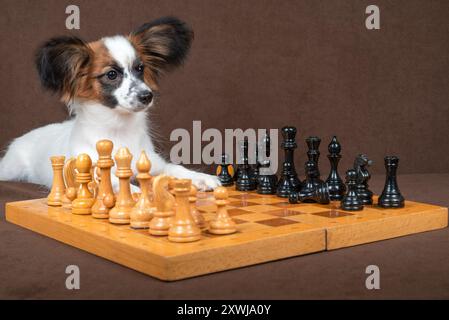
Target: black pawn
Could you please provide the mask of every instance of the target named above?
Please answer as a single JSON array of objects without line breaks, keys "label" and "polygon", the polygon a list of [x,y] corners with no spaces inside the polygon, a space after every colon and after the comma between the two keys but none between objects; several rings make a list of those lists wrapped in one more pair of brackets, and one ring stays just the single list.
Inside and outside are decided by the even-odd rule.
[{"label": "black pawn", "polygon": [[277,189],[277,176],[275,175],[260,175],[259,178],[257,188],[257,193],[262,194],[275,194]]},{"label": "black pawn", "polygon": [[326,183],[323,183],[318,186],[315,186],[315,188],[309,192],[306,193],[302,191],[300,192],[294,192],[290,193],[289,198],[289,203],[294,204],[300,202],[315,202],[321,204],[328,204],[330,201],[329,188]]},{"label": "black pawn", "polygon": [[357,176],[357,183],[356,190],[357,194],[364,205],[369,205],[373,204],[373,192],[369,189],[368,182],[371,177],[370,173],[367,169],[372,163],[372,161],[368,159],[367,155],[361,154],[355,158],[354,165],[354,170],[356,170]]},{"label": "black pawn", "polygon": [[340,176],[338,172],[338,164],[342,156],[340,155],[341,150],[341,146],[335,135],[331,141],[328,147],[329,154],[327,156],[330,162],[331,167],[329,175],[326,181],[329,187],[329,196],[332,201],[340,201],[343,197],[346,191],[346,187]]},{"label": "black pawn", "polygon": [[236,183],[236,189],[240,191],[247,191],[254,190],[256,189],[256,185],[254,180],[251,175],[248,157],[248,139],[249,138],[245,137],[242,149],[243,153],[242,164],[239,164],[238,169],[238,175]]},{"label": "black pawn", "polygon": [[222,186],[231,186],[234,184],[234,180],[232,176],[231,176],[229,172],[229,168],[230,164],[227,164],[227,158],[226,154],[222,154],[222,162],[220,166],[220,172],[217,176]]},{"label": "black pawn", "polygon": [[[319,174],[316,163],[312,160],[308,160],[305,164],[305,179],[302,186],[301,191],[303,194],[307,194],[313,192],[315,188],[319,187],[323,182],[319,183],[318,182],[318,178]],[[309,201],[304,201],[307,202]]]},{"label": "black pawn", "polygon": [[397,182],[397,171],[399,160],[399,158],[395,156],[388,156],[383,160],[385,161],[386,175],[386,180],[385,185],[383,191],[378,200],[378,206],[385,208],[400,208],[404,207],[404,198],[400,192]]},{"label": "black pawn", "polygon": [[322,140],[318,137],[314,136],[309,136],[311,137],[306,138],[306,142],[308,149],[307,154],[309,161],[311,161],[315,162],[316,166],[315,171],[316,169],[316,175],[315,173],[312,182],[314,185],[318,186],[324,182],[320,179],[319,163],[319,159],[320,153],[319,148],[321,141]]},{"label": "black pawn", "polygon": [[270,162],[269,158],[271,153],[271,143],[270,138],[267,131],[264,139],[265,149],[265,153],[266,157],[262,161],[260,164],[259,175],[257,187],[257,193],[262,194],[275,194],[276,192],[277,181],[277,177],[274,173],[270,171]]},{"label": "black pawn", "polygon": [[351,211],[357,211],[363,209],[363,205],[356,192],[357,180],[357,174],[355,170],[351,169],[346,172],[346,177],[347,187],[348,191],[341,201],[341,209]]},{"label": "black pawn", "polygon": [[283,141],[281,146],[284,150],[285,154],[284,159],[283,168],[280,180],[278,185],[277,192],[277,196],[287,198],[291,191],[297,191],[300,189],[301,183],[297,175],[296,170],[294,164],[294,149],[298,148],[295,140],[297,129],[291,126],[287,126],[282,128],[281,133],[282,131]]}]

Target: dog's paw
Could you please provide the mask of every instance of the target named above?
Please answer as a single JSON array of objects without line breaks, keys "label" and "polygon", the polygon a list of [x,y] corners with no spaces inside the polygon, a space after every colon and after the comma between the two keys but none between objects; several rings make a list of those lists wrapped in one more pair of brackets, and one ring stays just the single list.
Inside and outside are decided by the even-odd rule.
[{"label": "dog's paw", "polygon": [[196,186],[200,191],[209,191],[214,189],[220,186],[221,184],[218,178],[218,177],[211,175],[200,173],[196,173],[192,176],[191,181],[192,179],[192,184]]}]

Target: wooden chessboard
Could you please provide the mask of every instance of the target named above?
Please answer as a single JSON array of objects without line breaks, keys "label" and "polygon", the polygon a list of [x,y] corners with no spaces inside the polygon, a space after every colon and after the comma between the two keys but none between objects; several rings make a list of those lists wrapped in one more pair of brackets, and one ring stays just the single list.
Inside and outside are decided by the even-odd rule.
[{"label": "wooden chessboard", "polygon": [[[241,192],[230,189],[228,211],[238,226],[238,232],[232,235],[220,236],[203,231],[201,240],[193,243],[171,243],[164,237],[150,236],[146,230],[135,230],[126,225],[110,225],[107,220],[99,220],[91,217],[71,214],[70,209],[58,207],[47,207],[45,199],[40,199],[7,203],[6,208],[6,217],[8,221],[68,244],[163,280],[171,281],[299,255],[340,248],[448,227],[448,208],[408,201],[403,209],[382,209],[375,206],[367,206],[363,211],[353,212],[338,210],[338,203],[328,205],[308,204],[289,204],[286,200],[275,196]],[[207,221],[213,217],[216,208],[211,193],[199,193],[197,205]]]}]

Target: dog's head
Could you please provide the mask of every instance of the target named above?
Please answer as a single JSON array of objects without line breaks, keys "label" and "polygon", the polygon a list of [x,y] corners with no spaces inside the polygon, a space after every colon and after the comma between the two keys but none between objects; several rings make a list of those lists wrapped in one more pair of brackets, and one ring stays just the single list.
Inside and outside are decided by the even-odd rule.
[{"label": "dog's head", "polygon": [[116,109],[123,112],[136,112],[141,111],[152,105],[158,79],[162,73],[181,64],[186,56],[193,38],[193,31],[184,23],[176,18],[165,17],[143,25],[128,36],[121,36],[107,37],[94,42],[87,43],[76,37],[65,36],[51,39],[42,45],[39,49],[36,56],[36,64],[41,81],[44,87],[60,94],[63,101],[69,103],[74,99],[98,102],[107,107]]}]

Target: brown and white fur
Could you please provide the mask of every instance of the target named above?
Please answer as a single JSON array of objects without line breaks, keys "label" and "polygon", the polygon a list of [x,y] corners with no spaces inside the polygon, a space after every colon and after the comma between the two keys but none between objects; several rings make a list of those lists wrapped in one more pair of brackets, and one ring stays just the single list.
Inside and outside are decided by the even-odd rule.
[{"label": "brown and white fur", "polygon": [[[176,18],[166,17],[143,25],[128,36],[106,37],[94,42],[87,43],[75,37],[60,37],[49,40],[37,51],[36,64],[42,84],[46,88],[59,94],[68,107],[72,116],[70,120],[45,126],[31,131],[13,141],[0,163],[0,180],[17,180],[40,184],[51,187],[52,181],[52,169],[48,158],[53,155],[76,156],[81,153],[88,153],[93,160],[97,158],[95,145],[98,140],[109,139],[114,142],[114,152],[121,147],[127,147],[134,156],[133,163],[142,150],[146,151],[152,162],[152,175],[164,173],[175,177],[192,179],[193,184],[202,190],[216,188],[219,184],[218,179],[213,176],[189,170],[179,165],[169,163],[156,153],[149,134],[150,124],[146,111],[153,105],[159,76],[182,63],[189,49],[194,34],[187,25]],[[117,179],[112,179],[115,190],[118,185]]]}]

